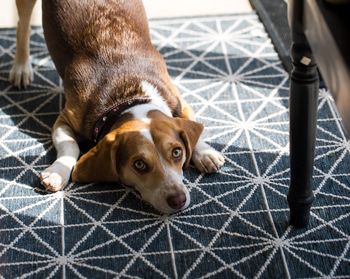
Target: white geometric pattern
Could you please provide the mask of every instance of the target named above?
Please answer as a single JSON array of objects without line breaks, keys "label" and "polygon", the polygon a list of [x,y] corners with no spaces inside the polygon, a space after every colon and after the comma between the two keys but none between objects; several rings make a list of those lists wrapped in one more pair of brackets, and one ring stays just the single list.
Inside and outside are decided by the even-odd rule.
[{"label": "white geometric pattern", "polygon": [[150,23],[153,42],[166,59],[169,71],[180,91],[196,112],[198,120],[205,124],[205,135],[208,143],[225,154],[226,164],[218,174],[202,175],[192,169],[185,171],[185,181],[191,192],[191,205],[185,211],[169,216],[161,215],[126,189],[118,185],[69,184],[62,192],[48,195],[40,184],[39,173],[54,160],[55,154],[50,135],[51,126],[64,104],[60,81],[48,54],[40,27],[33,30],[31,40],[31,55],[35,79],[33,84],[24,91],[13,87],[6,81],[15,50],[15,29],[0,30],[0,278],[254,278],[350,278],[350,192],[349,181],[350,143],[346,140],[331,97],[324,89],[320,93],[314,184],[315,200],[308,229],[296,230],[288,226],[288,210],[286,198],[289,183],[288,140],[288,77],[267,35],[255,14],[240,15],[205,18],[158,20]]}]

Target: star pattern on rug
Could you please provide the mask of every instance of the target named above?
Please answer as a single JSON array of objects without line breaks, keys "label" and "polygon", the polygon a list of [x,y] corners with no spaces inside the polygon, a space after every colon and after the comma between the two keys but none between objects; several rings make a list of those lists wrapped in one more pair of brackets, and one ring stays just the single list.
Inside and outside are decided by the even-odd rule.
[{"label": "star pattern on rug", "polygon": [[289,183],[288,108],[288,77],[262,25],[255,14],[199,18],[155,20],[150,22],[152,40],[167,62],[169,72],[180,91],[196,112],[197,119],[205,125],[205,139],[212,146],[223,153],[227,161],[218,174],[204,175],[191,168],[185,171],[185,182],[191,193],[191,204],[186,210],[173,215],[162,215],[140,200],[133,192],[118,185],[70,184],[61,192],[50,194],[45,192],[39,181],[39,173],[54,161],[55,154],[50,135],[52,125],[64,105],[62,86],[46,48],[41,28],[34,28],[31,37],[31,60],[34,71],[34,83],[23,91],[11,86],[7,79],[15,51],[15,29],[0,29],[0,278],[253,278],[348,278],[350,274],[350,210],[349,181],[350,145],[345,136],[332,99],[325,89],[320,90],[316,153],[314,172],[314,191],[316,198],[312,210],[308,229],[296,230],[288,225],[288,208],[286,198]]}]

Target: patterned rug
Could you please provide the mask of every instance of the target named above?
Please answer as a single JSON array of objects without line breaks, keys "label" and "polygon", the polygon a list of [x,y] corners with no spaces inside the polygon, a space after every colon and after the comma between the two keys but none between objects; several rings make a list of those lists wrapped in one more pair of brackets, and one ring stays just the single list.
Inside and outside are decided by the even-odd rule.
[{"label": "patterned rug", "polygon": [[281,60],[285,68],[290,73],[292,69],[292,64],[290,56],[291,38],[290,31],[288,23],[287,14],[287,0],[249,0],[251,4],[254,8],[259,16],[259,18],[263,23],[266,30],[271,38],[275,48],[278,53]]},{"label": "patterned rug", "polygon": [[308,229],[296,230],[288,225],[288,210],[286,198],[289,180],[288,141],[288,77],[259,19],[254,13],[245,15],[152,21],[150,25],[154,43],[166,59],[170,73],[186,99],[195,109],[199,121],[205,124],[205,135],[207,142],[225,154],[226,164],[218,174],[203,175],[192,169],[185,171],[185,180],[191,192],[192,202],[189,208],[173,216],[163,216],[139,199],[131,192],[118,185],[69,184],[64,191],[53,194],[46,193],[40,183],[38,174],[56,158],[50,135],[50,129],[64,102],[60,81],[47,52],[41,28],[34,29],[31,38],[31,52],[35,73],[35,83],[25,90],[17,90],[6,81],[15,50],[15,29],[0,30],[0,278],[259,278],[350,278],[350,174],[350,143],[346,141],[330,95],[322,89],[320,93],[314,185],[316,199],[312,210]]}]

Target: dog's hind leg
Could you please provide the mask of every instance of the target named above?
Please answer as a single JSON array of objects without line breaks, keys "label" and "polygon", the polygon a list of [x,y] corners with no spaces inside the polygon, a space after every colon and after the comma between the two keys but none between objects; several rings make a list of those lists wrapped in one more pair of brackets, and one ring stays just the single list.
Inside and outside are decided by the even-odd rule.
[{"label": "dog's hind leg", "polygon": [[54,125],[52,135],[53,143],[56,149],[57,153],[57,158],[54,163],[42,172],[40,178],[44,186],[48,191],[55,192],[60,190],[64,188],[68,183],[70,176],[72,170],[76,163],[80,153],[80,150],[75,138],[74,132],[72,130],[65,122],[61,116],[59,116]]},{"label": "dog's hind leg", "polygon": [[30,26],[30,20],[33,8],[35,4],[36,0],[16,0],[16,4],[18,12],[19,18],[16,34],[16,53],[14,63],[10,72],[9,79],[14,85],[20,88],[21,86],[25,87],[31,83],[33,79],[33,71],[30,64],[29,59],[29,52]]}]

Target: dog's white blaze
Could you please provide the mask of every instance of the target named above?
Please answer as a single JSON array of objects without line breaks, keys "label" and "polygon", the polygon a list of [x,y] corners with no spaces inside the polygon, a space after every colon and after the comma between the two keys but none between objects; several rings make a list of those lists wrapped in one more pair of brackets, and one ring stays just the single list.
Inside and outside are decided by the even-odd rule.
[{"label": "dog's white blaze", "polygon": [[147,116],[150,110],[158,110],[162,112],[168,116],[171,117],[172,115],[171,111],[165,101],[161,96],[156,88],[152,85],[146,81],[142,81],[141,84],[142,89],[146,95],[146,96],[150,97],[151,101],[149,103],[145,104],[137,105],[125,111],[125,113],[130,112],[135,118],[139,119],[147,124],[150,124],[151,120]]},{"label": "dog's white blaze", "polygon": [[154,144],[154,142],[151,134],[149,129],[145,128],[140,131],[142,135],[146,138],[152,143]]},{"label": "dog's white blaze", "polygon": [[168,165],[164,159],[160,156],[162,165],[164,170],[164,172],[166,175],[165,187],[170,187],[175,184],[178,185],[183,185],[182,189],[185,194],[186,198],[186,200],[185,205],[181,208],[183,209],[187,207],[190,203],[190,196],[189,192],[187,188],[183,183],[183,172],[179,173],[177,172]]},{"label": "dog's white blaze", "polygon": [[185,205],[181,208],[183,209],[187,207],[190,203],[190,196],[189,192],[187,188],[183,183],[183,174],[177,173],[176,171],[169,167],[165,166],[165,172],[167,175],[167,179],[169,179],[171,181],[175,182],[179,185],[183,185],[183,189],[182,189],[185,194],[186,198],[186,200]]}]

